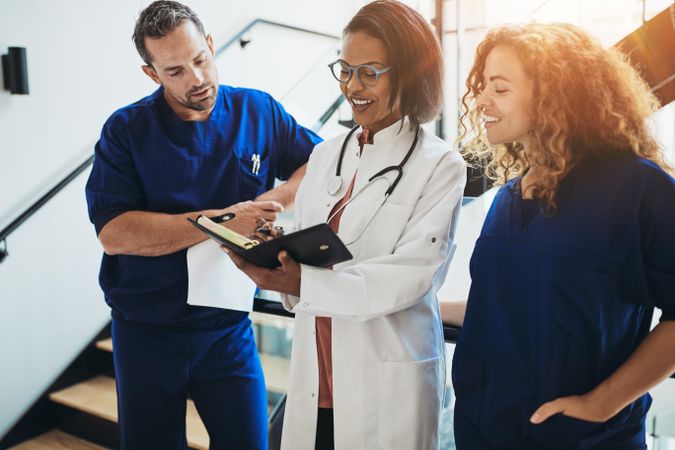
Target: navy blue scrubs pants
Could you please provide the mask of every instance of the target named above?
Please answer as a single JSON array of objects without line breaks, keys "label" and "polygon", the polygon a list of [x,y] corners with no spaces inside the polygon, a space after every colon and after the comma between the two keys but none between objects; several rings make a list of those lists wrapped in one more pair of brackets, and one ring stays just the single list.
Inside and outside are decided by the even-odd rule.
[{"label": "navy blue scrubs pants", "polygon": [[226,449],[267,449],[267,400],[264,380],[250,322],[245,313],[233,312],[180,325],[159,325],[112,319],[112,330],[120,431],[120,445],[123,450],[154,449],[170,450],[187,448],[185,428],[186,400],[190,394],[209,433],[211,450]]}]

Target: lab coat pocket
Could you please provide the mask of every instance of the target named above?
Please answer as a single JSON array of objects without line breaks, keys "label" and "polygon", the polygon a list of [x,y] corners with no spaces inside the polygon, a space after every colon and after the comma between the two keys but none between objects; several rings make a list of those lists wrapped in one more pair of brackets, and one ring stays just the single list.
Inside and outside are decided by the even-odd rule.
[{"label": "lab coat pocket", "polygon": [[409,362],[380,362],[379,407],[379,444],[381,449],[392,450],[420,450],[437,449],[439,440],[439,425],[444,387],[443,372],[443,358],[440,356],[426,360]]},{"label": "lab coat pocket", "polygon": [[485,378],[483,362],[479,359],[464,355],[455,351],[452,369],[452,382],[456,397],[455,410],[459,412],[463,415],[474,425],[478,428],[481,412]]}]

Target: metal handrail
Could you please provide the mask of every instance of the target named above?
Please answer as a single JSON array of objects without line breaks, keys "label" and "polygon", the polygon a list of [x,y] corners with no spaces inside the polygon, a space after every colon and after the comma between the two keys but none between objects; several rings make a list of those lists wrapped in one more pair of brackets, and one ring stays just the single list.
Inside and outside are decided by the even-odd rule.
[{"label": "metal handrail", "polygon": [[235,43],[240,41],[242,37],[252,29],[255,25],[259,23],[271,25],[296,31],[304,32],[320,36],[339,40],[340,36],[329,34],[307,29],[259,18],[251,22],[216,51],[216,56]]},{"label": "metal handrail", "polygon": [[[254,299],[253,311],[270,315],[294,318],[294,314],[284,309],[283,305],[277,301],[269,300],[258,297]],[[456,343],[460,335],[461,328],[459,327],[443,324],[444,340],[448,343]]]},{"label": "metal handrail", "polygon": [[[7,244],[7,237],[32,216],[45,204],[68,185],[93,163],[94,159],[93,153],[82,163],[59,182],[45,194],[32,204],[7,226],[0,231],[0,264],[9,255]],[[332,35],[266,20],[264,19],[255,19],[245,27],[225,44],[216,51],[216,57],[227,48],[240,40],[244,34],[248,32],[252,27],[259,23],[267,24],[330,38],[339,39],[338,36]],[[336,101],[332,103],[314,126],[314,131],[317,131],[317,127],[323,126],[341,104],[343,98],[341,95]]]},{"label": "metal handrail", "polygon": [[8,255],[6,238],[45,204],[58,193],[62,190],[88,167],[94,161],[94,156],[92,155],[88,158],[45,194],[41,197],[0,232],[0,240],[3,244],[3,248],[0,251],[0,264]]}]

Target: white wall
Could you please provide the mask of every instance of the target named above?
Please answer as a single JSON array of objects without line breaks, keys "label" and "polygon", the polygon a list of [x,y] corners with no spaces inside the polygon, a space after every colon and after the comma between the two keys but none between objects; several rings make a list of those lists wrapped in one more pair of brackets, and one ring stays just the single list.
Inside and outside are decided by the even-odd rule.
[{"label": "white wall", "polygon": [[[103,123],[114,110],[150,93],[156,87],[139,69],[141,62],[130,39],[138,12],[150,1],[132,0],[71,0],[66,1],[34,0],[17,2],[0,1],[0,54],[9,46],[27,47],[30,96],[15,96],[0,90],[0,230],[41,194],[92,153]],[[0,354],[2,364],[0,379],[0,432],[1,437],[109,319],[109,313],[96,283],[101,250],[86,216],[84,193],[85,174],[8,239],[10,255],[0,266]],[[241,2],[196,0],[187,2],[199,15],[219,46],[256,17],[336,34],[364,1],[353,0],[306,2],[299,0]],[[286,48],[290,62],[302,49]]]},{"label": "white wall", "polygon": [[87,174],[83,174],[15,232],[10,241],[10,255],[0,267],[0,285],[3,289],[0,304],[0,357],[3,361],[0,376],[0,437],[5,432],[67,366],[91,339],[99,332],[109,319],[109,311],[102,298],[97,281],[98,266],[101,256],[99,246],[86,215],[86,206],[81,199]]}]

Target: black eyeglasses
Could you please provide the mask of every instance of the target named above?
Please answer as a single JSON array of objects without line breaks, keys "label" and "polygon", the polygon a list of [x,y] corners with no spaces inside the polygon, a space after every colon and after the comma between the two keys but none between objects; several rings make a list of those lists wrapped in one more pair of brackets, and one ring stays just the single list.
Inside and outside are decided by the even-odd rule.
[{"label": "black eyeglasses", "polygon": [[328,64],[328,66],[336,80],[344,84],[348,83],[351,79],[353,74],[356,74],[356,77],[361,84],[365,86],[371,87],[377,84],[381,75],[391,70],[391,67],[387,67],[383,69],[379,69],[372,65],[364,64],[365,65],[352,66],[340,59]]}]

